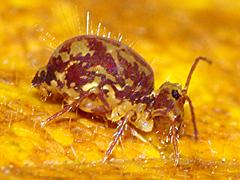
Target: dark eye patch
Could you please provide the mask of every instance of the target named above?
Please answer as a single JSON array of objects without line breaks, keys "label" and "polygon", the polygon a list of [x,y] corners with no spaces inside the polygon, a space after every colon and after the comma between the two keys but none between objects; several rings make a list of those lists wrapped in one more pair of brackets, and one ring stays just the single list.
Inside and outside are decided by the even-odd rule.
[{"label": "dark eye patch", "polygon": [[174,97],[177,101],[179,99],[181,95],[179,94],[177,90],[172,90],[172,97]]}]

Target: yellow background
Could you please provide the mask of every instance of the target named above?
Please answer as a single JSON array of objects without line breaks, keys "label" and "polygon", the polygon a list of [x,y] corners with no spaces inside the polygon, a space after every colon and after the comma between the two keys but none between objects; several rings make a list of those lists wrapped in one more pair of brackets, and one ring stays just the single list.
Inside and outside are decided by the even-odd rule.
[{"label": "yellow background", "polygon": [[[161,177],[170,178],[209,178],[213,176],[217,178],[240,178],[240,138],[240,52],[240,5],[239,1],[207,0],[196,1],[150,0],[128,0],[124,1],[100,0],[59,1],[55,0],[47,1],[34,1],[10,0],[1,2],[0,11],[0,153],[0,178],[21,177],[29,178],[54,177],[77,178],[102,178],[106,177],[119,178],[157,178]],[[123,42],[132,45],[135,50],[140,53],[153,68],[155,75],[155,88],[159,87],[163,82],[167,80],[184,84],[191,65],[196,57],[200,55],[210,58],[214,63],[210,66],[201,62],[194,74],[190,85],[189,94],[195,108],[199,133],[199,141],[195,143],[192,136],[192,126],[188,107],[185,108],[185,123],[184,134],[180,139],[179,146],[181,157],[179,166],[175,168],[171,153],[173,152],[171,144],[162,148],[160,153],[151,146],[127,135],[123,142],[124,149],[117,145],[113,154],[113,159],[106,164],[101,163],[102,158],[114,131],[98,121],[83,118],[75,113],[67,113],[57,121],[42,129],[37,126],[39,122],[61,109],[62,102],[42,102],[36,90],[31,87],[31,81],[38,68],[46,64],[54,48],[63,41],[78,34],[85,34],[87,10],[90,12],[90,27],[96,34],[98,23],[102,21],[101,36],[111,30],[113,38],[117,39],[119,33],[123,34]],[[149,135],[156,143],[156,137]],[[69,127],[69,117],[73,119]]]}]

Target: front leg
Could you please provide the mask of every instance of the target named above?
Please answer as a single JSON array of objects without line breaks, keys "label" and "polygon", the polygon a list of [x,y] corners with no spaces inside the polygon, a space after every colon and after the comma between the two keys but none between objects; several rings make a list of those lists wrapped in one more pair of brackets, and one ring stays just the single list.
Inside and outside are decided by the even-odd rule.
[{"label": "front leg", "polygon": [[178,132],[178,126],[176,124],[176,119],[174,119],[173,118],[172,123],[170,127],[169,136],[170,134],[170,140],[173,145],[174,149],[175,160],[175,164],[178,165],[179,161],[179,157],[178,142],[178,137],[179,139]]},{"label": "front leg", "polygon": [[129,112],[128,112],[126,116],[119,121],[119,126],[118,124],[117,130],[114,134],[114,137],[107,150],[105,153],[105,155],[103,159],[103,163],[106,162],[106,161],[112,153],[113,150],[116,145],[119,141],[121,137],[122,136],[124,131],[127,124],[130,121],[131,117],[135,114],[133,113],[135,112],[131,111]]},{"label": "front leg", "polygon": [[[173,145],[175,158],[175,164],[177,165],[179,162],[179,155],[178,146],[178,142],[179,134],[178,136],[179,130],[180,126],[181,127],[182,119],[179,119],[174,116],[174,114],[167,112],[166,109],[157,109],[151,112],[153,113],[151,114],[154,119],[155,117],[162,118],[166,118],[170,120],[171,122],[169,131],[170,141]],[[179,124],[180,122],[180,125]]]}]

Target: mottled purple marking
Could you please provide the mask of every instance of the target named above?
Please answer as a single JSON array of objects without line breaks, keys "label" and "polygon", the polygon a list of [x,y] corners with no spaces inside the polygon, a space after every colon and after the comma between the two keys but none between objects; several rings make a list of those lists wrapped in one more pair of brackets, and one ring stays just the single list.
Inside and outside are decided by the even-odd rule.
[{"label": "mottled purple marking", "polygon": [[[72,82],[76,83],[77,89],[90,82],[94,81],[95,76],[99,76],[101,79],[101,86],[108,84],[112,86],[115,92],[117,98],[121,100],[125,99],[129,99],[131,102],[136,101],[143,96],[152,92],[153,88],[153,73],[151,67],[144,61],[142,57],[136,54],[133,50],[117,41],[101,37],[93,36],[88,35],[75,37],[69,40],[65,41],[59,50],[60,53],[64,52],[69,54],[71,50],[70,48],[72,44],[77,41],[86,40],[88,43],[88,48],[95,53],[93,53],[92,57],[89,53],[84,56],[80,53],[75,56],[76,57],[70,56],[69,60],[63,62],[60,55],[56,57],[53,56],[51,57],[47,66],[47,74],[44,80],[43,76],[41,82],[45,81],[49,86],[51,81],[52,80],[56,80],[55,72],[64,72],[69,63],[75,61],[79,61],[79,63],[75,64],[68,68],[66,75],[66,81],[69,88]],[[118,60],[123,70],[123,74],[119,74],[119,70],[116,65],[116,61],[112,55],[108,53],[106,48],[102,42],[109,43],[113,45],[119,49],[117,55]],[[137,63],[129,64],[127,60],[120,56],[120,51],[126,51],[132,55],[138,63],[139,62],[144,67],[149,71],[148,77],[144,72],[140,70]],[[90,67],[94,67],[98,66],[98,65],[102,67],[110,74],[116,78],[115,82],[107,78],[105,74],[97,74],[93,71],[89,72],[88,70]],[[121,91],[114,87],[115,83],[119,85],[124,89]],[[130,79],[133,81],[133,85],[131,86],[127,84],[126,79]],[[62,89],[64,82],[58,81],[58,87]],[[82,78],[84,76],[89,78]],[[83,63],[86,65],[83,67]],[[33,81],[37,81],[36,79]]]}]

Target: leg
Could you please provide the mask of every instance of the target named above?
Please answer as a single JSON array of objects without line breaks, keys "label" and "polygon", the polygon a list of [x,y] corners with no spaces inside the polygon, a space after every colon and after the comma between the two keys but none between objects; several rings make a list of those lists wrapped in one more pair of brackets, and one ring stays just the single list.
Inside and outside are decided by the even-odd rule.
[{"label": "leg", "polygon": [[192,120],[192,122],[194,130],[194,136],[196,142],[198,139],[198,132],[196,123],[194,110],[191,100],[188,96],[185,96],[185,97],[188,102],[190,109]]},{"label": "leg", "polygon": [[124,118],[119,121],[119,126],[117,128],[117,132],[115,132],[114,137],[112,142],[111,142],[109,147],[105,153],[105,155],[103,159],[103,163],[106,162],[107,158],[108,159],[112,152],[115,146],[119,141],[120,137],[122,136],[128,121],[130,121],[128,120],[132,117],[133,113],[131,110]]},{"label": "leg", "polygon": [[46,124],[50,122],[54,119],[58,117],[67,112],[68,112],[73,109],[77,108],[83,99],[87,97],[89,94],[90,93],[85,93],[71,104],[70,105],[66,105],[63,109],[51,116],[44,121],[39,124],[41,124],[41,128],[43,128],[47,125]]},{"label": "leg", "polygon": [[[45,121],[41,122],[41,128],[45,127],[47,123],[67,112],[71,111],[73,109],[77,108],[82,101],[84,99],[88,96],[92,94],[96,94],[96,92],[89,90],[88,92],[84,93],[76,100],[71,104],[70,105],[66,105],[63,109],[46,119]],[[100,91],[97,95],[102,102],[106,110],[109,110],[110,109],[109,105],[106,100],[106,99],[102,90],[100,90]]]},{"label": "leg", "polygon": [[177,128],[177,134],[179,135],[181,131],[180,131],[182,128],[183,124],[183,120],[181,119]]},{"label": "leg", "polygon": [[178,133],[177,135],[178,128],[177,128],[175,123],[177,122],[174,120],[173,119],[172,124],[170,128],[170,135],[171,143],[173,144],[175,157],[175,163],[177,166],[179,162],[179,158],[178,143]]},{"label": "leg", "polygon": [[102,89],[98,90],[100,91],[98,95],[99,98],[103,104],[105,109],[108,111],[110,110],[110,106],[108,102],[106,100],[106,96],[103,91]]},{"label": "leg", "polygon": [[[124,152],[125,152],[125,148],[123,143],[122,136],[120,136],[119,141],[121,148],[123,151]],[[127,124],[125,127],[127,128]],[[123,135],[124,135],[124,134],[123,133]]]},{"label": "leg", "polygon": [[157,146],[156,146],[146,139],[140,134],[132,127],[128,126],[128,127],[130,130],[132,135],[141,141],[145,143],[149,144],[158,150]]}]

